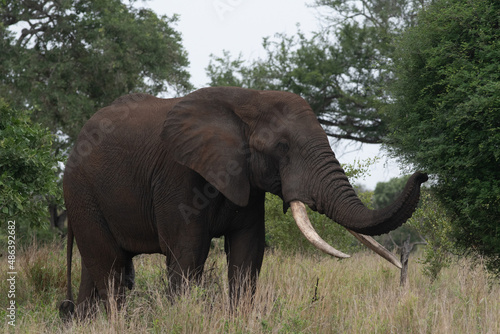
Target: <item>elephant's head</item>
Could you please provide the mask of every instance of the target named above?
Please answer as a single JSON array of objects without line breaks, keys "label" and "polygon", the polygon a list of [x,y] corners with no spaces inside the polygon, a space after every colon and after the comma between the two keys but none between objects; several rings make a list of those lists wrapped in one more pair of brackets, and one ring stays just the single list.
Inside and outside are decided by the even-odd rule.
[{"label": "elephant's head", "polygon": [[[175,147],[175,158],[177,162],[196,171],[234,203],[240,206],[247,206],[252,187],[279,195],[283,200],[285,209],[291,206],[295,218],[299,226],[308,239],[325,252],[342,257],[346,256],[327,245],[314,231],[308,221],[303,203],[332,219],[354,233],[372,248],[380,249],[381,245],[373,244],[374,240],[361,234],[375,235],[386,233],[400,226],[411,216],[418,203],[421,183],[427,181],[427,175],[417,172],[409,180],[402,194],[393,204],[382,210],[369,210],[360,201],[331,149],[328,139],[311,108],[301,97],[291,93],[271,91],[258,91],[228,87],[201,89],[186,96],[168,112],[162,135],[163,140],[168,142],[170,147]],[[392,255],[385,254],[386,259]]]}]

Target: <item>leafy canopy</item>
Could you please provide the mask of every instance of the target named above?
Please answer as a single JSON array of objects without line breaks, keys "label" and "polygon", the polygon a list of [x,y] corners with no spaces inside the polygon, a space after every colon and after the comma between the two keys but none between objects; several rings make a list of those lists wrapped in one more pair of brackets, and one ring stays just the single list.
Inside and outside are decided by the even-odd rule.
[{"label": "leafy canopy", "polygon": [[29,111],[16,111],[10,107],[0,98],[0,221],[3,226],[8,220],[15,219],[17,224],[20,220],[28,220],[31,225],[38,226],[48,215],[46,200],[46,196],[52,196],[56,201],[61,198],[61,190],[57,185],[57,174],[54,168],[61,159],[53,155],[52,148],[53,137],[49,130],[31,121]]},{"label": "leafy canopy", "polygon": [[118,0],[97,0],[93,1],[79,0],[21,0],[21,1],[0,1],[0,50],[0,94],[16,109],[32,109],[34,119],[49,127],[53,133],[60,131],[70,137],[68,145],[74,140],[84,122],[97,110],[122,95],[137,91],[155,94],[166,91],[173,95],[190,90],[187,55],[181,44],[181,36],[173,27],[178,17],[157,16],[152,10],[134,7],[135,0],[125,4]]},{"label": "leafy canopy", "polygon": [[383,109],[392,100],[386,86],[394,78],[391,69],[394,47],[392,43],[404,28],[413,24],[415,13],[423,1],[409,0],[382,1],[376,0],[358,1],[350,0],[316,0],[314,6],[321,10],[324,28],[309,38],[299,31],[294,37],[278,33],[273,39],[269,38],[264,39],[263,46],[267,54],[264,58],[245,63],[240,57],[235,59],[227,52],[218,57],[213,56],[207,70],[212,86],[241,86],[258,89],[286,90],[300,95],[307,100],[330,136],[340,139],[350,139],[366,143],[380,143],[387,130]]},{"label": "leafy canopy", "polygon": [[393,153],[404,161],[436,175],[436,192],[447,208],[454,214],[453,225],[455,235],[461,247],[479,252],[489,258],[489,266],[500,274],[500,2],[493,0],[441,0],[433,3],[418,17],[418,25],[407,32],[402,39],[397,51],[396,64],[396,74],[399,80],[394,84],[395,105],[389,109],[390,127],[388,146]]}]

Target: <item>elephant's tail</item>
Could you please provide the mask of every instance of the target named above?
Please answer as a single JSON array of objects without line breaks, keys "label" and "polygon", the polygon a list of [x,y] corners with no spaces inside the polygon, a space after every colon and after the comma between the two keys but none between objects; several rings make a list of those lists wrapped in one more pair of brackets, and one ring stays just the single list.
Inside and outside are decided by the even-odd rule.
[{"label": "elephant's tail", "polygon": [[74,239],[73,232],[71,228],[70,222],[68,219],[67,247],[67,293],[66,300],[63,301],[59,307],[59,311],[60,317],[64,320],[70,320],[74,312],[75,306],[73,300],[72,288],[71,277],[72,255],[73,249],[73,243]]}]

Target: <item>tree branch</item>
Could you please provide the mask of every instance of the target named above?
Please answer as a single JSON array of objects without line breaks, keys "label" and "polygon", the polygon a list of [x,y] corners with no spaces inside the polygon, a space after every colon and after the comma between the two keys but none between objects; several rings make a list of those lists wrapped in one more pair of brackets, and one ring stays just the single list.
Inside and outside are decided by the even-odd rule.
[{"label": "tree branch", "polygon": [[[345,139],[354,140],[363,143],[374,144],[378,144],[382,143],[382,139],[377,136],[367,136],[369,135],[361,136],[357,136],[352,134],[348,132],[342,133],[338,133],[332,132],[327,129],[325,129],[326,134],[331,137],[339,139]],[[342,131],[342,125],[346,125],[339,122],[334,122],[318,118],[319,123],[325,126],[329,126],[340,128]],[[365,128],[362,127],[358,127],[354,126],[361,131]]]},{"label": "tree branch", "polygon": [[17,46],[21,46],[21,45],[26,37],[29,37],[26,43],[31,39],[31,37],[39,32],[43,32],[47,30],[47,26],[41,26],[41,27],[33,29],[23,29],[19,38],[16,43]]}]

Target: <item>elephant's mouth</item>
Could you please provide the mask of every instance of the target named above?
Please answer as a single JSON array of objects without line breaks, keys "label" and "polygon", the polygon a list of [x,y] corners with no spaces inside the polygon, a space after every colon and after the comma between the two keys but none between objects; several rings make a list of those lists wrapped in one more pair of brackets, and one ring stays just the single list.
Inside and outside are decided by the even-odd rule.
[{"label": "elephant's mouth", "polygon": [[[300,201],[291,201],[290,204],[291,210],[296,223],[300,230],[311,244],[320,250],[330,255],[340,258],[349,258],[350,256],[334,248],[321,238],[314,229],[308,217],[304,203]],[[348,229],[347,230],[352,234],[361,242],[378,254],[400,269],[402,268],[400,261],[390,252],[384,247],[372,238],[372,237],[357,233]]]}]

